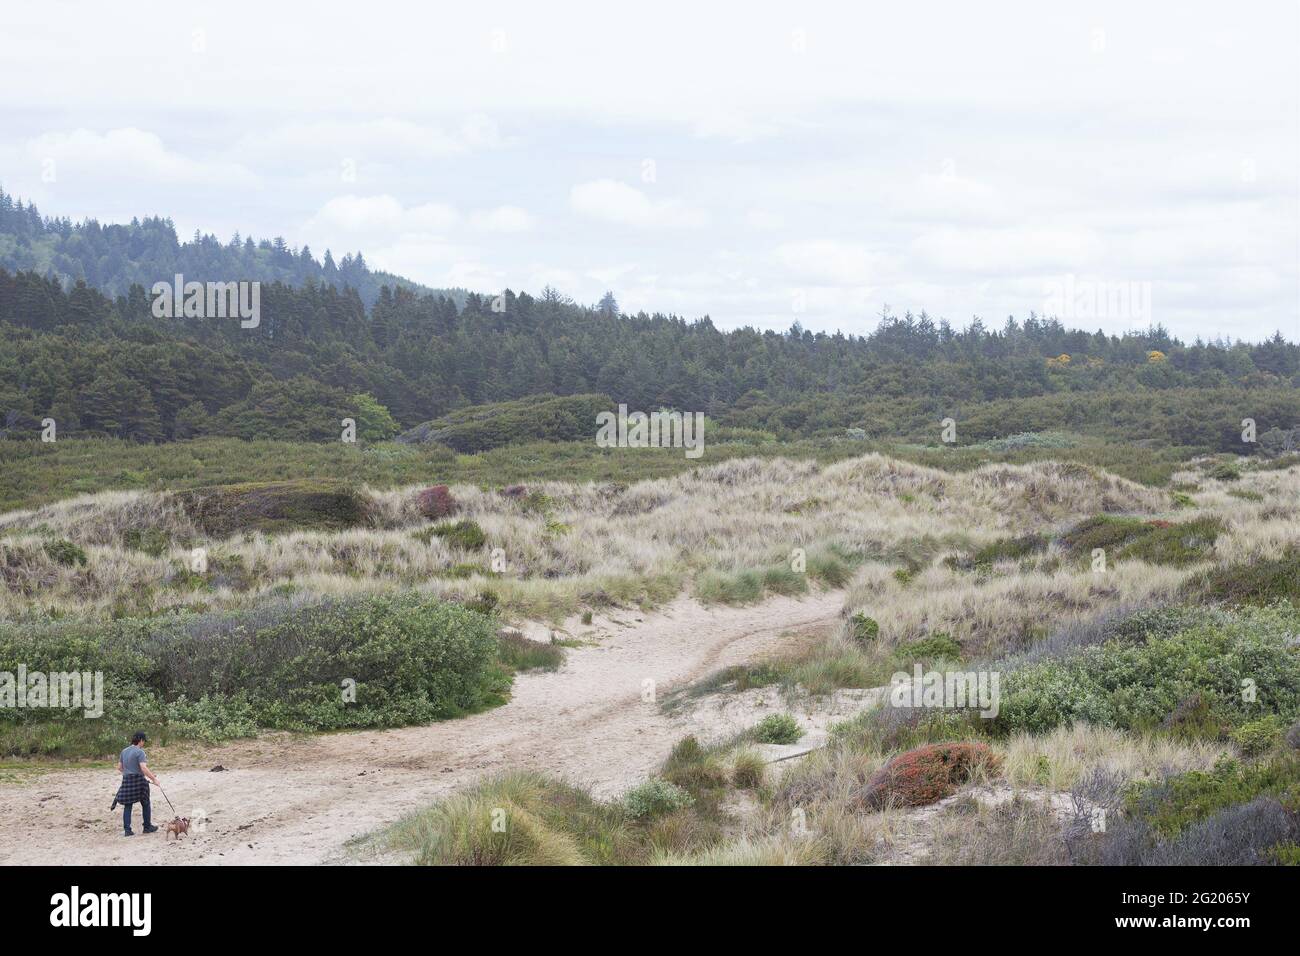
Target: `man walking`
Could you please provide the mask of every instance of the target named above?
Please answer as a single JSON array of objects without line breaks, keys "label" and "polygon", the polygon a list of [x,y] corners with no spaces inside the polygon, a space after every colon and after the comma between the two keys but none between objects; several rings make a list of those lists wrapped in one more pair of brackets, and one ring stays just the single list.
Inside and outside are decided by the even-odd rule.
[{"label": "man walking", "polygon": [[144,732],[136,732],[131,739],[131,744],[121,752],[117,769],[123,775],[120,786],[110,810],[120,804],[124,805],[123,820],[125,837],[134,835],[131,820],[133,803],[140,802],[142,810],[142,829],[144,833],[156,832],[158,827],[151,825],[151,807],[149,783],[160,786],[157,778],[147,767],[145,751],[140,745],[148,740]]}]

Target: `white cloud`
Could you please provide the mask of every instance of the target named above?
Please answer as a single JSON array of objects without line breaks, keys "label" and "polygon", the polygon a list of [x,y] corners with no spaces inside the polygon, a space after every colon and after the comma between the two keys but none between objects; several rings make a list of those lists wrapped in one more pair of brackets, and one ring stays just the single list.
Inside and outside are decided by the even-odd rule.
[{"label": "white cloud", "polygon": [[601,221],[640,228],[664,229],[695,228],[706,224],[707,216],[676,199],[654,200],[636,188],[611,179],[603,179],[573,186],[570,195],[571,208],[581,215]]},{"label": "white cloud", "polygon": [[[809,0],[794,16],[779,3],[734,9],[667,0],[654,17],[613,18],[594,4],[565,17],[509,0],[487,21],[478,9],[400,8],[377,0],[362,18],[343,0],[324,0],[309,24],[285,7],[228,0],[222,16],[182,22],[159,0],[118,7],[87,5],[70,21],[29,0],[17,0],[5,10],[12,43],[0,63],[0,170],[5,188],[54,215],[127,222],[132,215],[170,215],[181,228],[308,241],[316,252],[361,248],[369,261],[434,285],[525,289],[544,276],[583,302],[611,288],[625,306],[711,316],[720,325],[789,326],[791,288],[804,291],[808,327],[869,330],[884,303],[962,322],[1040,309],[1044,274],[1152,282],[1158,315],[1178,334],[1220,330],[1238,335],[1297,334],[1296,181],[1300,144],[1293,118],[1300,107],[1300,67],[1293,55],[1300,8],[1276,3],[1267,16],[1226,18],[1210,0],[1187,0],[1177,15],[1116,0],[1095,0],[1086,15],[1028,0],[1008,0],[1002,17],[957,2],[869,9]],[[657,184],[636,179],[643,157],[657,159]],[[504,53],[490,47],[496,25],[508,33]],[[1106,28],[1105,50],[1093,52],[1092,29]],[[204,51],[192,49],[191,30],[204,30]],[[692,69],[664,70],[665,56]]]},{"label": "white cloud", "polygon": [[862,244],[828,240],[810,240],[785,243],[776,248],[776,256],[786,269],[791,280],[836,286],[863,286],[871,284],[873,275],[879,268],[879,258]]},{"label": "white cloud", "polygon": [[481,231],[497,233],[524,233],[532,230],[536,224],[535,218],[526,210],[516,206],[504,205],[490,209],[478,211],[472,215],[471,220],[475,228]]},{"label": "white cloud", "polygon": [[21,164],[35,174],[51,168],[55,185],[61,180],[104,184],[102,188],[109,189],[111,183],[124,181],[157,184],[215,187],[246,188],[257,184],[257,177],[242,165],[222,160],[195,159],[167,147],[157,134],[128,126],[102,132],[81,128],[66,132],[48,132],[0,150],[8,172]]},{"label": "white cloud", "polygon": [[784,222],[783,217],[776,213],[766,210],[753,209],[745,213],[744,222],[748,227],[756,230],[771,231],[781,228]]},{"label": "white cloud", "polygon": [[922,233],[912,244],[912,251],[932,267],[959,273],[982,273],[986,275],[1016,275],[1042,269],[1081,271],[1091,268],[1105,250],[1105,242],[1089,230],[1058,227],[961,228],[945,226]]},{"label": "white cloud", "polygon": [[435,159],[480,150],[500,148],[504,142],[496,123],[485,115],[471,115],[454,124],[446,125],[389,117],[361,121],[329,120],[295,122],[254,131],[245,135],[234,149],[236,155],[261,163],[292,165],[303,155],[328,157],[331,165],[350,160],[358,165],[383,161]]},{"label": "white cloud", "polygon": [[451,207],[437,203],[428,203],[405,209],[397,199],[389,195],[367,196],[344,195],[330,200],[304,225],[304,232],[314,235],[332,231],[354,237],[377,238],[382,239],[400,233],[414,233],[425,234],[445,232],[460,222],[460,215]]}]

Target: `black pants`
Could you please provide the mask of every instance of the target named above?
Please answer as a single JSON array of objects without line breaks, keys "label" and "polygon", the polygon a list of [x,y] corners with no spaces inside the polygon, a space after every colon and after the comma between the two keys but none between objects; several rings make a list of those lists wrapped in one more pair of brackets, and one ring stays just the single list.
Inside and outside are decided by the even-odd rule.
[{"label": "black pants", "polygon": [[[151,825],[151,803],[148,795],[140,801],[142,812],[142,826],[146,831]],[[132,819],[132,803],[124,804],[123,817],[124,830],[128,833],[132,832],[131,817]]]}]

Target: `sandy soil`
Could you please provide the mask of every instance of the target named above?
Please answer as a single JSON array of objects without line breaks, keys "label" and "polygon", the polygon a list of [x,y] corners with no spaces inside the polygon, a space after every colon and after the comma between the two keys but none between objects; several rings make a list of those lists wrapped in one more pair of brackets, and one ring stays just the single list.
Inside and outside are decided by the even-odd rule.
[{"label": "sandy soil", "polygon": [[[516,767],[545,770],[590,786],[598,795],[615,796],[651,772],[690,726],[686,718],[664,714],[658,703],[643,700],[644,681],[653,680],[657,697],[725,666],[754,659],[808,640],[811,633],[834,624],[843,605],[840,591],[799,598],[777,598],[752,607],[707,609],[685,598],[650,616],[630,611],[569,631],[590,643],[569,649],[565,665],[556,673],[519,675],[509,704],[465,719],[397,730],[312,736],[274,735],[204,750],[152,748],[150,762],[179,813],[208,821],[180,843],[139,834],[122,838],[120,812],[107,812],[118,778],[113,771],[78,769],[18,776],[17,782],[0,784],[0,864],[306,864],[348,861],[344,843],[485,775]],[[173,815],[154,788],[154,817],[167,820]]]}]

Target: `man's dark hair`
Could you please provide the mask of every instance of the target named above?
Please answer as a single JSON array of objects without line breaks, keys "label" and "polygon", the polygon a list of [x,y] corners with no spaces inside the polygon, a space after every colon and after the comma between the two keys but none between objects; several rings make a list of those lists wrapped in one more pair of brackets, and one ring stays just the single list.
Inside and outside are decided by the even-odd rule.
[{"label": "man's dark hair", "polygon": [[147,740],[146,734],[142,731],[136,731],[131,738],[131,744],[136,745]]}]

